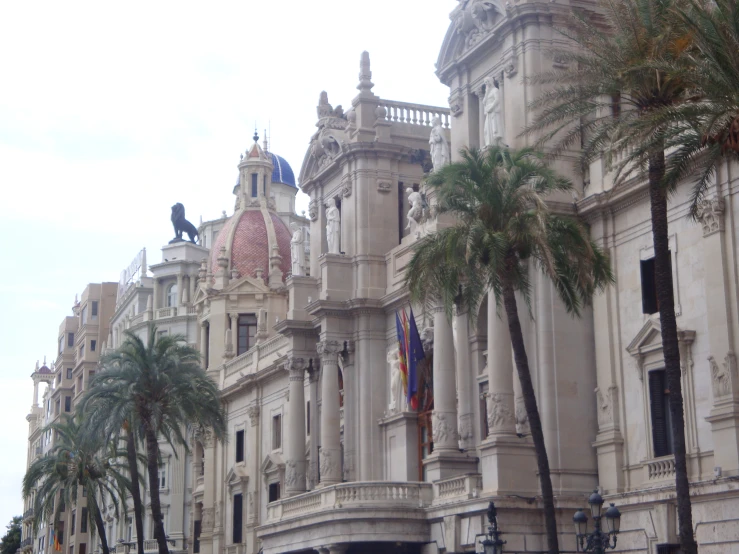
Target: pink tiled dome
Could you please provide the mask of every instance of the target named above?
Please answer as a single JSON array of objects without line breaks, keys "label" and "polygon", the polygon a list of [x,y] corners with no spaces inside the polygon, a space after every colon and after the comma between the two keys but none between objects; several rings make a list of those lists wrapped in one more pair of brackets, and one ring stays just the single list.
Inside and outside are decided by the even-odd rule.
[{"label": "pink tiled dome", "polygon": [[51,374],[53,373],[45,364],[41,366],[37,371],[38,374]]},{"label": "pink tiled dome", "polygon": [[[230,269],[236,269],[241,276],[255,277],[257,268],[261,268],[263,272],[263,278],[267,280],[269,273],[269,260],[271,253],[265,217],[262,210],[251,210],[238,211],[232,216],[219,233],[210,255],[210,270],[215,275],[219,268],[217,260],[224,245],[230,256]],[[280,266],[283,273],[283,281],[290,268],[290,247],[291,233],[283,221],[275,214],[270,212],[269,216],[274,229],[278,247],[282,260]],[[226,243],[232,236],[231,245]]]}]

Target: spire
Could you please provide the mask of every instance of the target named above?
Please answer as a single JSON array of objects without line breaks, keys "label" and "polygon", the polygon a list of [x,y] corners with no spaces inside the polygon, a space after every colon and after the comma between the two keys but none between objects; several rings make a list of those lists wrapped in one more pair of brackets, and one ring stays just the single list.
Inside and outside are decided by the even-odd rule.
[{"label": "spire", "polygon": [[360,70],[359,77],[360,81],[356,88],[362,92],[370,92],[374,85],[371,81],[372,74],[370,68],[370,59],[368,51],[363,51],[361,55],[360,64]]},{"label": "spire", "polygon": [[253,137],[252,137],[255,143],[258,143],[259,139],[259,136],[257,131],[256,124],[255,125],[255,129]]},{"label": "spire", "polygon": [[268,152],[268,141],[267,132],[265,128],[264,133],[263,145],[262,147],[265,152]]}]

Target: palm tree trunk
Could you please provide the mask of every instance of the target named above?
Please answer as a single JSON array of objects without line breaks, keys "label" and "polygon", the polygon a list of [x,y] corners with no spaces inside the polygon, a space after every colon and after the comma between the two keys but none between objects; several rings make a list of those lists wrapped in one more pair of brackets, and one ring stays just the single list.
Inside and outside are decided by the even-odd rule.
[{"label": "palm tree trunk", "polygon": [[535,449],[544,509],[545,524],[548,550],[549,554],[559,554],[555,509],[548,457],[546,451],[541,421],[538,409],[520,322],[518,317],[517,304],[513,288],[508,284],[503,291],[504,302],[515,361]]},{"label": "palm tree trunk", "polygon": [[130,426],[127,431],[126,441],[127,443],[127,456],[131,481],[131,491],[134,508],[134,515],[137,538],[138,553],[143,554],[144,550],[143,506],[142,502],[139,482],[138,461],[134,433]]},{"label": "palm tree trunk", "polygon": [[96,504],[94,504],[88,507],[94,512],[94,519],[95,523],[101,542],[102,554],[109,554],[109,547],[108,545],[104,522],[99,508]]},{"label": "palm tree trunk", "polygon": [[163,522],[159,492],[158,474],[160,454],[158,444],[156,433],[147,425],[144,431],[147,449],[147,463],[149,478],[152,518],[154,522],[154,537],[157,541],[159,550],[159,554],[169,554]]},{"label": "palm tree trunk", "polygon": [[665,173],[665,156],[662,150],[649,155],[649,180],[650,200],[655,266],[656,293],[659,309],[661,328],[661,334],[667,385],[669,389],[669,407],[672,420],[672,433],[674,448],[677,505],[681,551],[687,554],[697,554],[697,546],[693,533],[692,514],[686,458],[684,417],[680,359],[674,302],[674,294],[669,243],[667,211],[667,192],[661,183]]}]

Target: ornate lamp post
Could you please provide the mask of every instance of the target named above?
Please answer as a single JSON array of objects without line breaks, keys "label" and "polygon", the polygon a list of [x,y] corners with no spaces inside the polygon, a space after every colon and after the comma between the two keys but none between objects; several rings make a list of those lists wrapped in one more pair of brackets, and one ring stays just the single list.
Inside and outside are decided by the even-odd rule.
[{"label": "ornate lamp post", "polygon": [[612,502],[605,513],[607,531],[602,531],[602,517],[601,512],[604,501],[600,494],[596,491],[589,497],[588,502],[594,522],[594,529],[592,533],[587,533],[588,517],[581,508],[574,514],[573,519],[575,526],[578,548],[585,552],[593,552],[597,554],[604,554],[607,549],[614,549],[617,541],[617,534],[619,533],[621,513]]},{"label": "ornate lamp post", "polygon": [[481,543],[484,549],[484,554],[501,554],[503,550],[503,545],[507,543],[499,538],[501,534],[498,529],[497,518],[497,511],[493,502],[491,500],[487,512],[487,518],[489,522],[488,531],[485,539]]}]

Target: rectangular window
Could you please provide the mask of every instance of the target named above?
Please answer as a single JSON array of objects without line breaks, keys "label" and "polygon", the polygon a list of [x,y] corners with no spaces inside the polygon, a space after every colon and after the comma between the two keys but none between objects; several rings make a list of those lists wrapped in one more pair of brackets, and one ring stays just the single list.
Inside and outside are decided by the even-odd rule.
[{"label": "rectangular window", "polygon": [[85,345],[84,343],[80,346],[79,351],[79,358],[83,358],[85,353]]},{"label": "rectangular window", "polygon": [[274,483],[269,484],[268,495],[268,502],[272,502],[276,501],[280,499],[280,482]]},{"label": "rectangular window", "polygon": [[[640,261],[641,282],[642,302],[643,313],[648,314],[653,314],[659,311],[656,289],[657,283],[656,275],[655,258],[654,257]],[[671,266],[671,258],[670,260],[670,268]]]},{"label": "rectangular window", "polygon": [[73,347],[74,345],[74,334],[75,333],[71,332],[67,334],[67,343],[68,347]]},{"label": "rectangular window", "polygon": [[96,350],[96,339],[95,341],[94,339],[90,341],[90,350],[91,352],[95,352]]},{"label": "rectangular window", "polygon": [[71,410],[71,397],[67,396],[66,396],[64,400],[64,411],[66,412],[70,412]]},{"label": "rectangular window", "polygon": [[73,368],[67,368],[66,371],[66,378],[70,380],[72,379],[72,376]]},{"label": "rectangular window", "polygon": [[674,448],[672,432],[671,417],[669,406],[669,396],[670,392],[667,386],[666,374],[665,370],[649,371],[649,389],[653,444],[654,450],[654,457],[660,457],[669,455],[674,453]]},{"label": "rectangular window", "polygon": [[233,498],[233,525],[232,540],[233,544],[238,544],[242,542],[243,514],[243,498],[242,494],[235,494]]},{"label": "rectangular window", "polygon": [[69,554],[74,554],[74,545],[71,545],[69,548]]},{"label": "rectangular window", "polygon": [[[80,532],[83,533],[87,533],[88,519],[88,509],[84,507],[81,510]],[[80,548],[82,548],[82,545],[80,545]]]},{"label": "rectangular window", "polygon": [[237,355],[240,355],[248,351],[254,345],[257,325],[257,317],[253,314],[243,314],[238,316]]},{"label": "rectangular window", "polygon": [[87,305],[85,305],[82,310],[81,315],[81,325],[85,325],[87,322],[88,310]]},{"label": "rectangular window", "polygon": [[91,319],[93,320],[97,319],[98,313],[98,302],[96,301],[92,301],[91,304]]},{"label": "rectangular window", "polygon": [[79,551],[78,549],[79,554],[86,554],[86,543],[81,543],[79,546]]},{"label": "rectangular window", "polygon": [[480,418],[481,440],[484,440],[489,435],[488,419],[487,406],[488,382],[479,384],[479,408]]},{"label": "rectangular window", "polygon": [[244,442],[245,430],[240,430],[236,432],[236,446],[235,459],[236,463],[244,461]]},{"label": "rectangular window", "polygon": [[258,174],[256,173],[252,173],[251,176],[251,196],[253,197],[257,197],[258,195]]},{"label": "rectangular window", "polygon": [[201,534],[202,525],[201,520],[196,520],[194,523],[194,533],[193,550],[193,554],[200,554],[200,541],[199,539]]},{"label": "rectangular window", "polygon": [[75,534],[76,520],[76,510],[72,511],[71,521],[70,536],[74,536]]},{"label": "rectangular window", "polygon": [[62,354],[64,347],[64,336],[61,336],[59,340],[59,354]]},{"label": "rectangular window", "polygon": [[306,432],[307,436],[310,436],[311,430],[310,416],[311,417],[310,401],[306,401]]},{"label": "rectangular window", "polygon": [[159,466],[159,487],[160,489],[164,489],[166,488],[167,478],[166,480],[167,474],[167,469],[166,464],[163,464]]},{"label": "rectangular window", "polygon": [[275,415],[272,420],[272,448],[273,450],[281,448],[281,415]]}]

